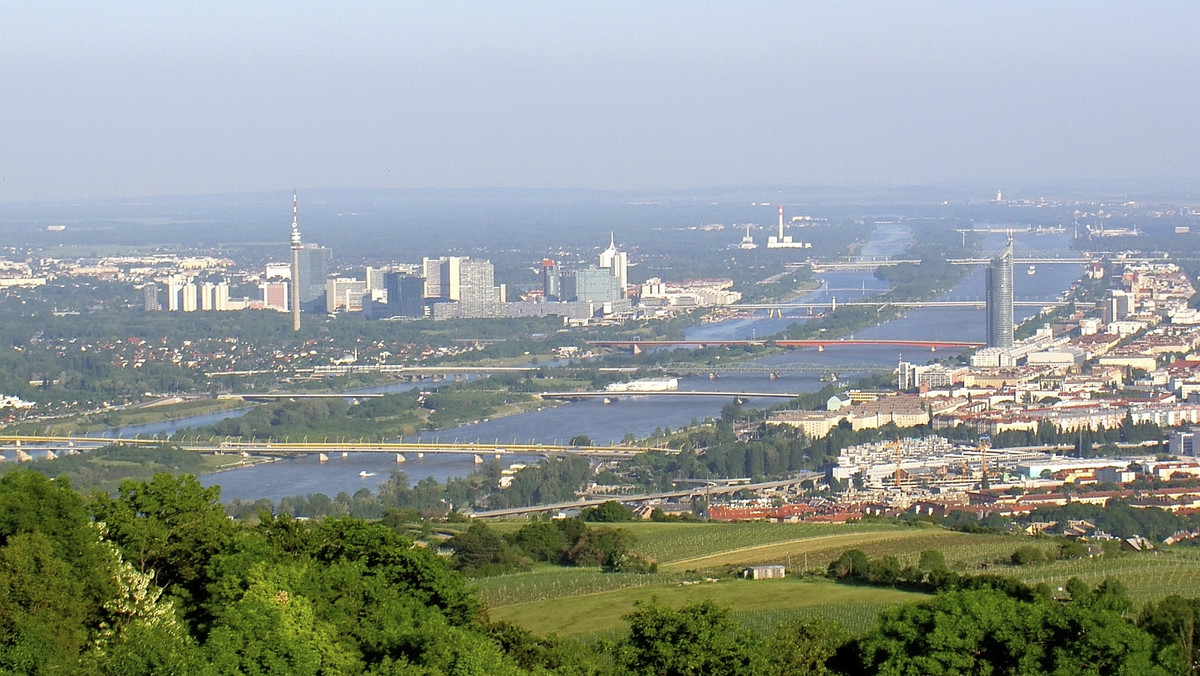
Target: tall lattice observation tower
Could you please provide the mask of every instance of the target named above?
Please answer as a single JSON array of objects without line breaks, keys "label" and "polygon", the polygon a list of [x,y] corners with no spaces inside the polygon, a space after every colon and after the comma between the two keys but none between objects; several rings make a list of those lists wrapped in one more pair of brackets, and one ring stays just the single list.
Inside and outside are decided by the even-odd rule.
[{"label": "tall lattice observation tower", "polygon": [[300,314],[299,259],[299,252],[302,247],[301,236],[298,226],[297,196],[294,190],[293,199],[293,218],[290,235],[291,253],[291,304],[293,331],[299,331],[301,323]]}]

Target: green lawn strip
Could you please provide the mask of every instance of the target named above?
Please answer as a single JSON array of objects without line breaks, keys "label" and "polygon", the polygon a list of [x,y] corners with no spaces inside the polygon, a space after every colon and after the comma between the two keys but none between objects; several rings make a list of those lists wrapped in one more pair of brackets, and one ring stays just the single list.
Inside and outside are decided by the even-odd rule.
[{"label": "green lawn strip", "polygon": [[[985,567],[999,573],[1007,572],[1009,567],[993,568],[995,561],[1006,561],[1018,545],[1042,543],[1047,549],[1055,546],[1052,541],[997,534],[972,534],[936,529],[901,528],[884,531],[854,531],[788,540],[662,565],[657,575],[605,574],[596,569],[584,569],[538,564],[529,569],[498,576],[476,579],[473,583],[487,605],[494,606],[553,599],[617,589],[675,582],[684,577],[687,569],[719,570],[761,562],[790,562],[792,572],[799,573],[803,570],[822,571],[846,549],[859,548],[872,559],[893,554],[903,566],[917,564],[921,551],[932,548],[941,551],[951,568],[966,573],[982,572]],[[657,530],[662,534],[696,529],[697,525],[657,524],[661,529],[649,528],[634,524],[639,544],[658,541],[650,534]],[[714,534],[743,530],[751,524],[725,524],[709,532]],[[510,531],[515,523],[497,524],[498,530]],[[705,560],[719,556],[721,564],[708,564]],[[775,536],[792,534],[780,529]]]},{"label": "green lawn strip", "polygon": [[735,618],[744,615],[748,626],[762,625],[760,613],[775,611],[789,611],[779,617],[784,620],[792,612],[814,611],[816,615],[831,616],[822,609],[835,607],[847,611],[858,606],[870,606],[869,612],[843,612],[847,617],[873,618],[881,607],[924,599],[926,595],[887,589],[836,584],[824,579],[748,580],[723,578],[718,582],[683,585],[678,582],[615,590],[560,599],[503,606],[489,609],[491,619],[511,621],[537,634],[556,633],[561,636],[583,636],[615,632],[625,627],[622,617],[633,610],[636,602],[653,599],[666,606],[675,607],[710,599],[731,611]]},{"label": "green lawn strip", "polygon": [[803,565],[798,558],[808,554],[808,568],[823,567],[847,549],[864,549],[881,542],[907,543],[906,551],[916,545],[928,549],[936,549],[940,541],[952,538],[954,534],[949,531],[937,531],[891,530],[830,534],[758,545],[673,561],[660,567],[667,570],[704,570],[736,565],[744,565],[767,562],[779,562],[791,557],[793,565]]},{"label": "green lawn strip", "polygon": [[635,549],[663,564],[761,545],[834,534],[887,531],[892,532],[907,532],[907,528],[890,524],[781,524],[762,522],[724,523],[660,523],[636,522],[619,526],[628,529],[637,537]]},{"label": "green lawn strip", "polygon": [[[787,559],[789,552],[800,556],[809,553],[809,568],[823,566],[846,549],[857,548],[873,558],[888,555],[897,555],[902,565],[915,564],[924,549],[938,549],[952,569],[968,572],[999,561],[1006,561],[1017,546],[1030,545],[1050,553],[1058,547],[1058,541],[1003,534],[970,534],[933,527],[920,528],[891,524],[776,524],[764,522],[722,523],[678,523],[628,522],[609,525],[626,530],[635,536],[634,549],[659,562],[660,570],[684,570]],[[513,532],[528,521],[508,521],[489,524],[501,532]],[[793,560],[793,564],[802,568],[802,561]]]},{"label": "green lawn strip", "polygon": [[679,583],[685,576],[681,573],[640,574],[632,573],[604,573],[598,568],[570,568],[545,564],[540,564],[529,570],[473,580],[472,584],[477,590],[481,599],[488,607],[496,607],[599,593],[627,588]]},{"label": "green lawn strip", "polygon": [[[864,634],[874,627],[881,612],[896,605],[897,601],[873,603],[869,602],[804,606],[791,609],[755,610],[733,613],[734,619],[747,628],[764,635],[774,632],[781,623],[798,618],[804,618],[830,620],[838,623],[849,632],[856,635]],[[916,598],[903,600],[899,602],[919,601],[925,599],[918,594]]]},{"label": "green lawn strip", "polygon": [[[830,535],[884,532],[898,534],[907,533],[940,532],[935,529],[915,529],[892,524],[779,524],[763,522],[718,523],[714,522],[683,523],[675,522],[648,522],[638,521],[608,524],[595,523],[591,526],[610,526],[629,531],[635,537],[634,550],[658,562],[661,566],[691,559],[763,545],[769,545]],[[526,520],[488,522],[490,526],[503,533],[510,533],[527,524]]]}]

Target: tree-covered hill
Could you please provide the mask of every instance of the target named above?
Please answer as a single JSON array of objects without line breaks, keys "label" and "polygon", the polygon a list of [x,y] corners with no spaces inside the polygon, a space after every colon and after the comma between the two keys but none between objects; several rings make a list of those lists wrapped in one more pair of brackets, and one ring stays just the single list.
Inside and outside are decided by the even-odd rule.
[{"label": "tree-covered hill", "polygon": [[960,673],[1184,674],[1197,662],[1196,631],[1200,600],[1171,597],[1143,609],[1136,619],[1119,585],[1107,581],[1095,589],[1074,580],[1051,599],[1032,587],[1001,578],[888,611],[870,632],[856,638],[821,620],[792,620],[766,635],[739,625],[723,607],[709,600],[674,608],[648,599],[625,618],[626,628],[613,638],[595,643],[535,636],[511,624],[491,622],[474,591],[446,560],[383,523],[345,517],[308,521],[262,513],[252,523],[229,519],[218,501],[218,489],[201,487],[194,478],[159,475],[149,482],[126,481],[115,495],[80,496],[66,482],[19,470],[0,477],[0,674],[327,674],[416,675],[568,674],[603,676],[623,674],[725,674],[779,676],[787,674]]}]

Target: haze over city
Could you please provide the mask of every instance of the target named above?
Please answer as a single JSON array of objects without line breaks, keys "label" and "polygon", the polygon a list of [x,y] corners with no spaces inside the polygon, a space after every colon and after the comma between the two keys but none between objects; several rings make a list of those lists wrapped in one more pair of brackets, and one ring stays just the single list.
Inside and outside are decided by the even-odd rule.
[{"label": "haze over city", "polygon": [[528,3],[168,4],[9,3],[0,30],[0,119],[0,202],[351,187],[387,188],[562,187],[640,190],[754,184],[912,185],[951,181],[1033,182],[1071,178],[1107,181],[1161,177],[1196,178],[1198,93],[1194,85],[1199,56],[1191,43],[1200,8],[1192,3],[921,3]]}]

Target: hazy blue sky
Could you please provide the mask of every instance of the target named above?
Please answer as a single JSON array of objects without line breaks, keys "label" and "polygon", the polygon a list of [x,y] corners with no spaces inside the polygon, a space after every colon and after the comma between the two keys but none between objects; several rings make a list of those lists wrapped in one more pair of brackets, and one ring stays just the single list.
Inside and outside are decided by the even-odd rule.
[{"label": "hazy blue sky", "polygon": [[760,183],[906,184],[961,179],[1198,177],[1200,153],[1200,3],[998,2],[278,2],[104,2],[0,0],[0,201],[340,187],[526,187],[667,188]]}]

